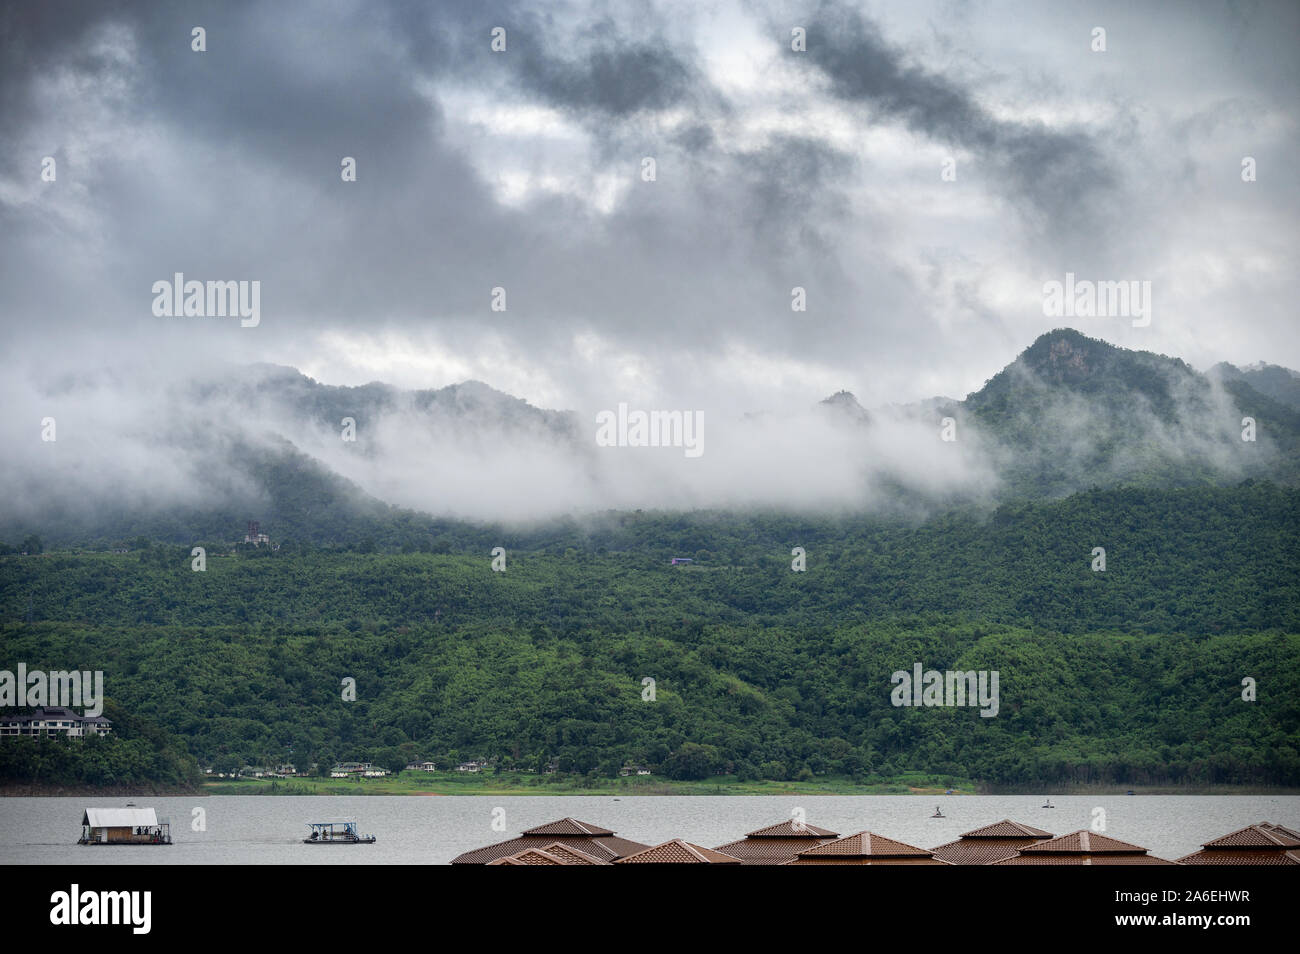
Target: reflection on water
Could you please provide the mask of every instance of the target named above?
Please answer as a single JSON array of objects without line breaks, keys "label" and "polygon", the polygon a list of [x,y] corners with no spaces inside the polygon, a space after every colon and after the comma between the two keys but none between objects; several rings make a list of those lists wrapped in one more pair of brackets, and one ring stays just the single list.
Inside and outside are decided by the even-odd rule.
[{"label": "reflection on water", "polygon": [[[1053,796],[1054,809],[1043,809],[1044,796],[668,796],[611,798],[595,796],[237,796],[161,798],[0,798],[0,864],[345,864],[350,863],[441,864],[468,850],[517,835],[523,829],[568,816],[616,830],[621,836],[652,845],[676,836],[711,848],[790,817],[794,807],[804,808],[807,822],[846,834],[865,829],[928,849],[953,839],[965,831],[1007,818],[1060,834],[1092,826],[1095,808],[1105,810],[1105,834],[1149,848],[1151,854],[1171,860],[1196,850],[1202,842],[1262,820],[1300,828],[1300,796]],[[175,845],[168,847],[77,847],[82,810],[91,806],[120,806],[130,800],[170,818]],[[322,847],[301,844],[310,822],[356,820],[360,828],[379,837],[375,845]],[[505,831],[493,831],[493,808],[505,809]],[[195,831],[195,809],[202,809],[206,831]],[[942,806],[944,818],[931,818],[936,802]]]}]

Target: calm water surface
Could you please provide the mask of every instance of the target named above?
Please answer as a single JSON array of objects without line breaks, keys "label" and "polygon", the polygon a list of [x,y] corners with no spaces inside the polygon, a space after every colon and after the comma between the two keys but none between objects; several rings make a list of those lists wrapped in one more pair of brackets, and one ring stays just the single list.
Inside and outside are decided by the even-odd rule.
[{"label": "calm water surface", "polygon": [[[137,798],[0,798],[0,864],[444,864],[462,852],[515,836],[523,829],[568,816],[612,829],[624,837],[652,845],[676,836],[711,848],[743,836],[746,832],[785,820],[797,806],[803,808],[809,823],[847,834],[865,829],[930,849],[968,830],[1007,818],[1060,834],[1091,826],[1096,807],[1106,811],[1106,834],[1147,847],[1152,854],[1171,860],[1196,850],[1202,842],[1262,820],[1300,828],[1300,796],[1053,796],[1054,809],[1042,809],[1043,796],[790,796],[651,796],[615,798],[574,796],[473,797],[463,796],[236,796]],[[174,846],[102,848],[76,846],[83,809],[94,806],[123,806],[129,800],[171,819]],[[378,836],[376,845],[318,847],[301,844],[309,821],[355,820],[361,832]],[[206,831],[192,831],[193,809],[205,810]],[[504,808],[505,832],[493,831],[493,811]],[[930,819],[937,801],[947,818]]]}]

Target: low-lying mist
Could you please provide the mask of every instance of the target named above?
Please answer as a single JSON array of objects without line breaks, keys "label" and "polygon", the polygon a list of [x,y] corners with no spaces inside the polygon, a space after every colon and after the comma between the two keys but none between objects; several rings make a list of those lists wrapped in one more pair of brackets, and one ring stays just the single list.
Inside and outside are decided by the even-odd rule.
[{"label": "low-lying mist", "polygon": [[1277,456],[1266,434],[1250,445],[1240,440],[1239,410],[1221,386],[1200,374],[1174,375],[1155,402],[1145,392],[1084,394],[1045,380],[1018,363],[1008,369],[1017,400],[999,411],[945,400],[862,411],[848,394],[798,407],[756,409],[749,414],[726,408],[674,409],[691,418],[675,446],[616,446],[647,442],[633,421],[639,408],[545,411],[475,381],[435,391],[404,391],[377,384],[354,389],[324,386],[291,370],[268,365],[208,369],[124,368],[38,380],[10,378],[2,429],[6,458],[0,481],[0,526],[5,533],[176,507],[209,511],[256,507],[272,494],[259,463],[295,449],[384,503],[453,519],[517,523],[619,510],[769,509],[789,512],[923,514],[955,504],[991,504],[1011,493],[1063,494],[1092,486],[1156,479],[1240,480]]}]

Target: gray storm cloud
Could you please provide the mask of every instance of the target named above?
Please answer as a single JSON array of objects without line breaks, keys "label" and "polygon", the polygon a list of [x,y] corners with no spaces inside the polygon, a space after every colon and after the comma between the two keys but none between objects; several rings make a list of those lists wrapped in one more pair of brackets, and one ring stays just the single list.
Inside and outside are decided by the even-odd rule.
[{"label": "gray storm cloud", "polygon": [[[805,410],[843,387],[871,407],[972,390],[1054,322],[1041,311],[1041,285],[1070,271],[1094,279],[1151,279],[1156,311],[1149,329],[1100,324],[1083,330],[1127,347],[1178,354],[1197,365],[1267,359],[1300,367],[1296,322],[1297,188],[1287,170],[1297,142],[1296,7],[1285,2],[1229,11],[1201,3],[1185,19],[1157,6],[1101,3],[1084,14],[1016,3],[911,5],[870,11],[832,2],[795,13],[762,4],[690,5],[344,2],[303,5],[48,1],[0,9],[0,391],[14,448],[5,486],[17,509],[50,492],[39,468],[60,454],[76,488],[114,480],[121,495],[187,500],[196,470],[235,497],[249,491],[246,475],[191,450],[213,433],[232,443],[278,433],[380,498],[442,512],[564,510],[589,499],[615,506],[875,500],[893,478],[932,495],[989,492],[996,449],[962,445],[950,470],[886,421],[852,439]],[[475,379],[585,421],[618,402],[705,410],[710,448],[698,462],[663,454],[606,455],[591,447],[557,458],[550,435],[468,436],[397,409],[374,424],[369,458],[264,408],[194,404],[184,387],[260,361],[298,367],[329,383],[389,382],[414,391]],[[199,280],[260,280],[263,318],[258,328],[153,316],[151,285],[178,272]],[[69,422],[57,449],[25,447],[51,405]],[[1109,27],[1109,52],[1090,53],[1087,33],[1099,22]],[[516,498],[513,473],[538,473],[535,491]],[[939,178],[947,155],[961,155],[956,183]],[[808,52],[790,50],[791,26],[807,28]],[[358,181],[340,181],[341,157],[357,159]],[[1258,160],[1258,181],[1241,182],[1242,156]],[[492,27],[508,30],[508,51],[491,52]],[[492,288],[508,290],[508,311],[489,310]],[[190,49],[193,26],[207,29],[207,52]],[[807,290],[808,311],[791,311],[793,287]],[[656,181],[640,179],[643,157],[657,159]],[[57,181],[40,179],[45,156],[57,161]],[[1170,435],[1171,454],[1196,435]]]}]

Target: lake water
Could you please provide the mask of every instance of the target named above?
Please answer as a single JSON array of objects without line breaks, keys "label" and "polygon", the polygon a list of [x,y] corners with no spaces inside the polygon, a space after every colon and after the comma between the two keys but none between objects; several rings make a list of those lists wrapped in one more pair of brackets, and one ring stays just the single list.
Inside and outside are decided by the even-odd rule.
[{"label": "lake water", "polygon": [[[676,837],[710,848],[741,837],[748,831],[787,820],[795,807],[804,808],[806,822],[846,834],[866,830],[930,849],[967,831],[1006,818],[1060,834],[1091,826],[1096,808],[1105,809],[1106,834],[1147,847],[1153,855],[1172,860],[1198,849],[1202,842],[1262,820],[1300,829],[1300,796],[1053,796],[1054,809],[1042,809],[1043,796],[707,796],[594,797],[572,796],[238,796],[137,798],[0,798],[0,864],[445,864],[462,852],[518,835],[521,830],[567,816],[615,830],[621,836],[652,845]],[[173,847],[88,848],[76,844],[85,807],[124,805],[128,800],[171,818]],[[377,835],[376,845],[320,848],[302,844],[307,822],[355,820],[361,833]],[[204,809],[206,831],[192,831],[195,808]],[[493,831],[494,809],[504,809],[505,831]],[[929,818],[938,802],[947,818]]]}]

